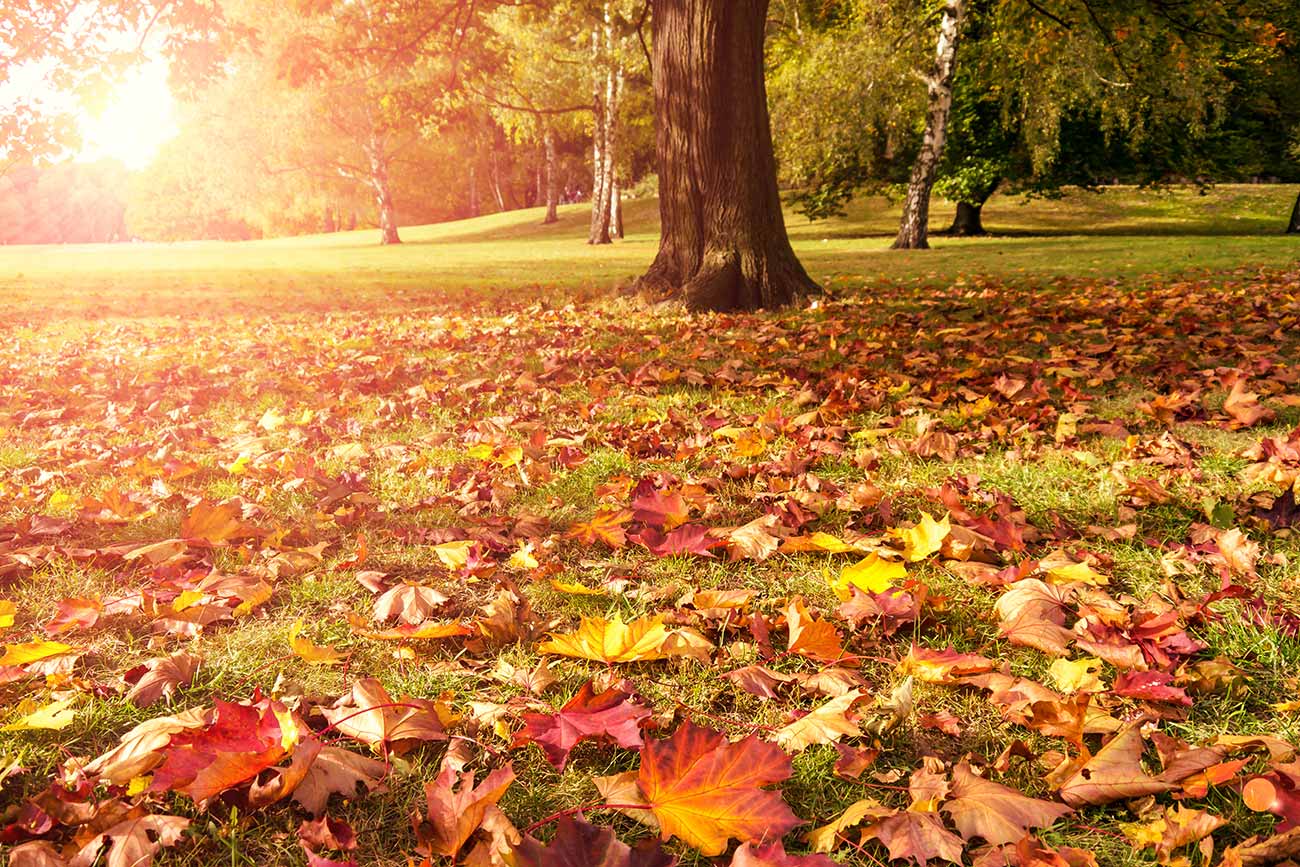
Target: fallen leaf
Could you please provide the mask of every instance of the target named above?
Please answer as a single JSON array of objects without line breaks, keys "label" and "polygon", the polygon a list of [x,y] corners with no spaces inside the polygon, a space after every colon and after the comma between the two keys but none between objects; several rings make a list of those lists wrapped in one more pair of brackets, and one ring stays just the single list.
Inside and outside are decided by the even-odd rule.
[{"label": "fallen leaf", "polygon": [[965,760],[954,767],[949,797],[940,808],[950,816],[964,839],[982,838],[991,845],[1014,844],[1027,835],[1030,828],[1047,827],[1073,811],[1067,806],[1029,797],[1013,789],[975,775]]},{"label": "fallen leaf", "polygon": [[555,714],[524,713],[522,717],[524,729],[516,735],[515,745],[531,742],[539,744],[557,770],[563,770],[570,750],[582,739],[607,739],[624,748],[637,749],[644,745],[640,727],[651,715],[651,710],[631,701],[631,695],[616,689],[609,689],[596,696],[592,682],[586,682],[580,691]]}]

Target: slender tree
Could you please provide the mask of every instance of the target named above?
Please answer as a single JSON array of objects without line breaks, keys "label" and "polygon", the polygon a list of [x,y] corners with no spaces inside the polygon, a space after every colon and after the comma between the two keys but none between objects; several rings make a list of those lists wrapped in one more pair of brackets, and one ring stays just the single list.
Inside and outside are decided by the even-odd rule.
[{"label": "slender tree", "polygon": [[767,0],[656,0],[653,7],[653,66],[661,235],[657,257],[637,286],[653,296],[680,296],[690,309],[716,311],[778,307],[818,290],[791,249],[783,222],[766,98],[763,53]]},{"label": "slender tree", "polygon": [[953,94],[953,81],[966,0],[946,0],[942,8],[932,70],[926,79],[927,93],[926,124],[920,150],[914,163],[905,198],[898,233],[893,245],[893,249],[927,249],[930,199],[944,147]]}]

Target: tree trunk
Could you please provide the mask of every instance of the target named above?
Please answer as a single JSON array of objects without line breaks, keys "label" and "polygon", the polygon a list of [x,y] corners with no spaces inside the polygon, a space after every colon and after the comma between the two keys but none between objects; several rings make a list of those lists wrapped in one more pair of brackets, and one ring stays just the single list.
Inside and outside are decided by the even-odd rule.
[{"label": "tree trunk", "polygon": [[928,249],[928,224],[931,193],[945,141],[947,124],[952,102],[952,86],[961,22],[966,0],[946,0],[942,13],[933,69],[927,80],[928,102],[926,124],[922,146],[913,167],[894,249]]},{"label": "tree trunk", "polygon": [[984,189],[976,191],[973,197],[973,201],[958,201],[953,223],[943,234],[952,236],[963,237],[984,236],[988,234],[982,224],[982,209],[997,187],[996,183]]},{"label": "tree trunk", "polygon": [[491,155],[491,164],[490,162],[491,175],[490,179],[495,200],[498,208],[498,212],[504,212],[506,208],[505,200],[502,191],[500,181],[499,158],[498,151],[494,145]]},{"label": "tree trunk", "polygon": [[545,189],[546,213],[543,224],[552,224],[558,222],[558,186],[556,144],[553,130],[547,129],[544,136],[545,162]]},{"label": "tree trunk", "polygon": [[610,203],[610,221],[612,234],[619,239],[625,238],[621,189],[616,177],[611,182]]},{"label": "tree trunk", "polygon": [[469,168],[468,191],[468,203],[469,213],[471,217],[479,216],[481,211],[480,202],[478,193],[477,174],[477,168],[475,160],[471,160]]},{"label": "tree trunk", "polygon": [[389,159],[377,137],[372,137],[366,149],[371,171],[371,184],[376,198],[381,232],[381,245],[400,244],[396,216],[389,180]]},{"label": "tree trunk", "polygon": [[1289,234],[1295,234],[1300,233],[1300,194],[1298,194],[1291,216],[1287,232]]},{"label": "tree trunk", "polygon": [[588,243],[595,245],[612,244],[610,232],[610,199],[613,163],[612,119],[615,95],[615,77],[610,54],[612,39],[612,23],[609,3],[604,4],[605,23],[593,31],[593,137],[593,189],[591,203],[591,219]]},{"label": "tree trunk", "polygon": [[638,288],[660,297],[679,295],[693,311],[767,308],[785,305],[818,290],[794,254],[783,224],[764,83],[763,44],[768,0],[655,0],[653,10],[653,59],[657,157],[660,185],[661,239],[658,253],[648,272],[638,282]]}]

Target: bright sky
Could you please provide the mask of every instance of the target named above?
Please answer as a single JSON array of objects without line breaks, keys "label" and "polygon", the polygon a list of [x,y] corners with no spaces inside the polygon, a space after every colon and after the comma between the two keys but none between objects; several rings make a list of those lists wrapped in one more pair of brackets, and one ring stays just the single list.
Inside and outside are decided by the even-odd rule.
[{"label": "bright sky", "polygon": [[51,109],[72,114],[77,119],[84,146],[73,158],[85,162],[108,158],[118,159],[133,171],[144,168],[152,161],[163,144],[178,133],[174,100],[167,82],[167,66],[164,61],[155,59],[132,70],[95,106],[84,105],[71,95],[53,91],[43,82],[43,69],[31,67],[19,70],[6,82],[0,83],[0,100],[17,96],[38,98]]},{"label": "bright sky", "polygon": [[154,61],[132,71],[109,95],[100,110],[81,110],[79,117],[83,146],[78,159],[86,162],[107,157],[118,159],[132,169],[142,169],[151,162],[163,144],[178,133],[175,116],[175,103],[167,83],[167,66],[161,61]]}]

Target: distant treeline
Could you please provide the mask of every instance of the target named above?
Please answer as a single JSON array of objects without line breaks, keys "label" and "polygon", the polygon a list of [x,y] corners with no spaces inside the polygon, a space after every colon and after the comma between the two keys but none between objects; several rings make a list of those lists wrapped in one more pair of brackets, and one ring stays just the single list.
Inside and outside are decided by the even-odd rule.
[{"label": "distant treeline", "polygon": [[82,243],[126,240],[126,198],[129,172],[116,161],[103,161],[92,164],[65,163],[43,168],[16,166],[0,179],[0,244]]}]

